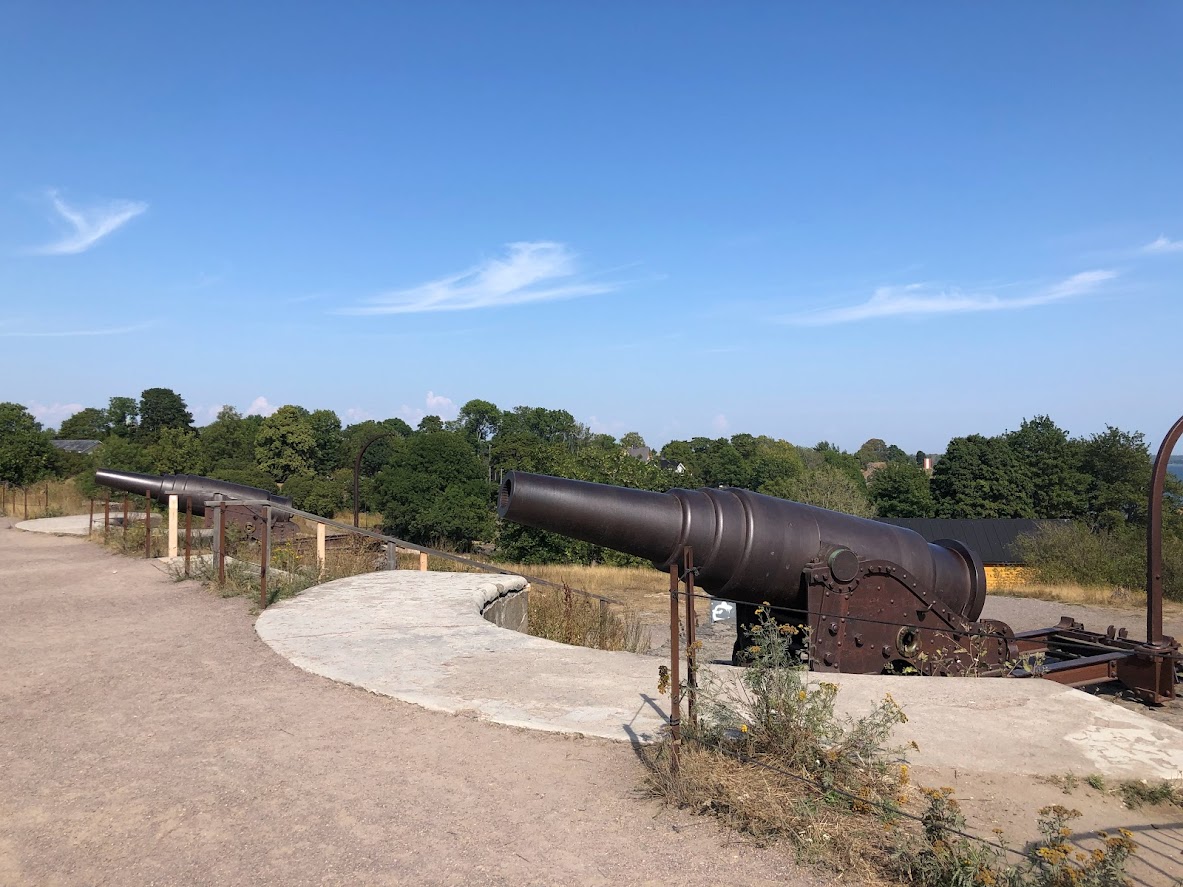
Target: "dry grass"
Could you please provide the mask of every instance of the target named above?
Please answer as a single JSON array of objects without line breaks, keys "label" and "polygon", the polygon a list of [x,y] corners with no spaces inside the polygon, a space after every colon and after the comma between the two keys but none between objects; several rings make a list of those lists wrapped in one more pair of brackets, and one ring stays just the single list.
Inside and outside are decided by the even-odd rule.
[{"label": "dry grass", "polygon": [[[20,520],[89,513],[90,500],[81,494],[71,478],[37,483],[26,488],[0,487],[0,514]],[[101,518],[103,502],[95,501],[96,514]]]},{"label": "dry grass", "polygon": [[[993,595],[1029,598],[1088,606],[1123,608],[1145,608],[1146,596],[1143,589],[1116,588],[1105,586],[1084,586],[1073,584],[1058,585],[1028,583],[1017,587],[989,587],[989,593]],[[1168,600],[1164,602],[1164,613],[1183,615],[1183,603]]]},{"label": "dry grass", "polygon": [[617,607],[606,602],[576,594],[569,588],[531,587],[528,601],[528,634],[568,644],[613,651],[646,652],[650,645],[648,628],[634,611]]}]

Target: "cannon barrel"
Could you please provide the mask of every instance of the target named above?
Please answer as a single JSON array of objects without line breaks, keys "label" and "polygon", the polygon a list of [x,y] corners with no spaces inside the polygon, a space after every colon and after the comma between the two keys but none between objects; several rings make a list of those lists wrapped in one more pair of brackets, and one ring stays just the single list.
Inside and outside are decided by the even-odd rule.
[{"label": "cannon barrel", "polygon": [[183,506],[187,499],[192,502],[192,512],[197,515],[205,515],[204,503],[213,499],[218,493],[228,499],[251,500],[268,500],[273,503],[291,507],[291,498],[272,494],[263,489],[201,476],[183,474],[171,475],[154,475],[105,469],[101,469],[95,472],[95,480],[98,484],[136,495],[144,495],[147,491],[158,503],[167,504],[170,495],[175,494]]},{"label": "cannon barrel", "polygon": [[681,560],[684,547],[692,545],[698,586],[716,595],[750,603],[804,609],[806,605],[803,576],[806,566],[843,548],[863,559],[885,560],[899,565],[965,620],[976,621],[984,605],[986,586],[983,564],[973,552],[955,541],[928,542],[912,530],[735,488],[674,489],[660,493],[513,471],[506,474],[498,495],[498,516],[512,522],[560,534],[644,558],[663,571]]}]

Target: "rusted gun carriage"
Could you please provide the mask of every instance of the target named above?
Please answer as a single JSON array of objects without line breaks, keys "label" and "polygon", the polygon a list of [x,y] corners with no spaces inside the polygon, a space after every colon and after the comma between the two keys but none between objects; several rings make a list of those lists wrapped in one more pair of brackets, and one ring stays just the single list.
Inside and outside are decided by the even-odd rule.
[{"label": "rusted gun carriage", "polygon": [[1073,687],[1119,681],[1146,701],[1157,703],[1174,698],[1179,643],[1162,635],[1161,502],[1167,461],[1172,445],[1183,433],[1183,418],[1169,433],[1155,464],[1150,504],[1147,640],[1132,641],[1124,631],[1091,632],[1067,617],[1054,627],[1017,633],[999,620],[980,620],[986,593],[985,569],[975,553],[957,541],[928,542],[912,530],[733,488],[651,492],[519,472],[508,472],[498,494],[500,518],[643,557],[663,572],[682,561],[684,550],[692,549],[697,586],[713,595],[740,602],[737,655],[745,649],[743,626],[754,621],[754,609],[767,601],[779,622],[794,622],[806,629],[808,664],[815,671],[858,673],[912,671],[927,675],[1038,675]]},{"label": "rusted gun carriage", "polygon": [[[196,475],[152,475],[106,469],[102,469],[95,472],[95,483],[138,496],[147,495],[161,504],[167,504],[170,495],[177,495],[182,510],[191,505],[192,514],[204,516],[204,525],[208,528],[213,526],[213,509],[206,509],[206,503],[220,498],[227,503],[224,509],[227,526],[237,526],[248,539],[260,540],[267,517],[265,506],[237,504],[236,500],[245,501],[266,500],[278,505],[291,507],[292,499],[254,487]],[[297,536],[299,528],[287,514],[272,509],[270,530],[273,543],[281,543]]]}]

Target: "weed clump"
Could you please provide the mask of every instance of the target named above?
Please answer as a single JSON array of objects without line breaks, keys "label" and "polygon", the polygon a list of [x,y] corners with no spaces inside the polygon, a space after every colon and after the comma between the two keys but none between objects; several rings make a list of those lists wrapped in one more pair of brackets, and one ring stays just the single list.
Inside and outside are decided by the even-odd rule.
[{"label": "weed clump", "polygon": [[777,624],[763,607],[756,611],[760,623],[750,627],[749,667],[730,684],[713,674],[703,672],[695,719],[683,723],[683,741],[674,767],[669,739],[649,756],[648,789],[679,807],[713,815],[761,841],[786,840],[801,861],[814,862],[875,881],[935,887],[1120,887],[1127,883],[1122,870],[1136,848],[1129,832],[1099,836],[1100,844],[1089,851],[1075,849],[1067,823],[1081,814],[1057,805],[1040,811],[1040,839],[1028,854],[971,836],[951,788],[911,790],[909,768],[902,749],[890,746],[892,729],[907,721],[904,712],[888,694],[870,713],[854,721],[835,715],[836,684],[810,681],[801,660],[802,641],[795,626]]}]

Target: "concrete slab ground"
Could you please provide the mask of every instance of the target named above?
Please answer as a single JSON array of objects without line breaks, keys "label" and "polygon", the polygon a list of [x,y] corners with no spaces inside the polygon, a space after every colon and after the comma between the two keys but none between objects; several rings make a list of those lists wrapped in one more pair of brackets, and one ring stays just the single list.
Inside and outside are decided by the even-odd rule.
[{"label": "concrete slab ground", "polygon": [[[85,514],[33,519],[14,524],[16,529],[24,531],[58,535],[87,536],[91,525],[91,517]],[[103,527],[103,517],[101,512],[95,515],[93,529],[101,535]],[[139,522],[144,521],[144,512],[131,512],[128,521]],[[122,520],[122,513],[118,515],[112,514],[112,527]],[[158,526],[161,519],[159,515],[153,515],[153,526]]]},{"label": "concrete slab ground", "polygon": [[[568,646],[498,628],[480,616],[490,602],[523,589],[525,581],[517,577],[406,571],[374,573],[326,583],[266,610],[255,623],[258,634],[273,649],[307,671],[425,707],[527,728],[644,742],[657,739],[668,719],[668,698],[656,693],[658,659]],[[921,750],[909,755],[916,764],[987,774],[1099,774],[1108,778],[1173,779],[1183,777],[1183,733],[1101,699],[1043,680],[826,675],[824,679],[839,684],[838,707],[853,718],[866,713],[889,691],[910,719],[893,734],[901,744],[914,740]],[[722,680],[734,681],[739,671],[728,666],[711,666]]]}]

